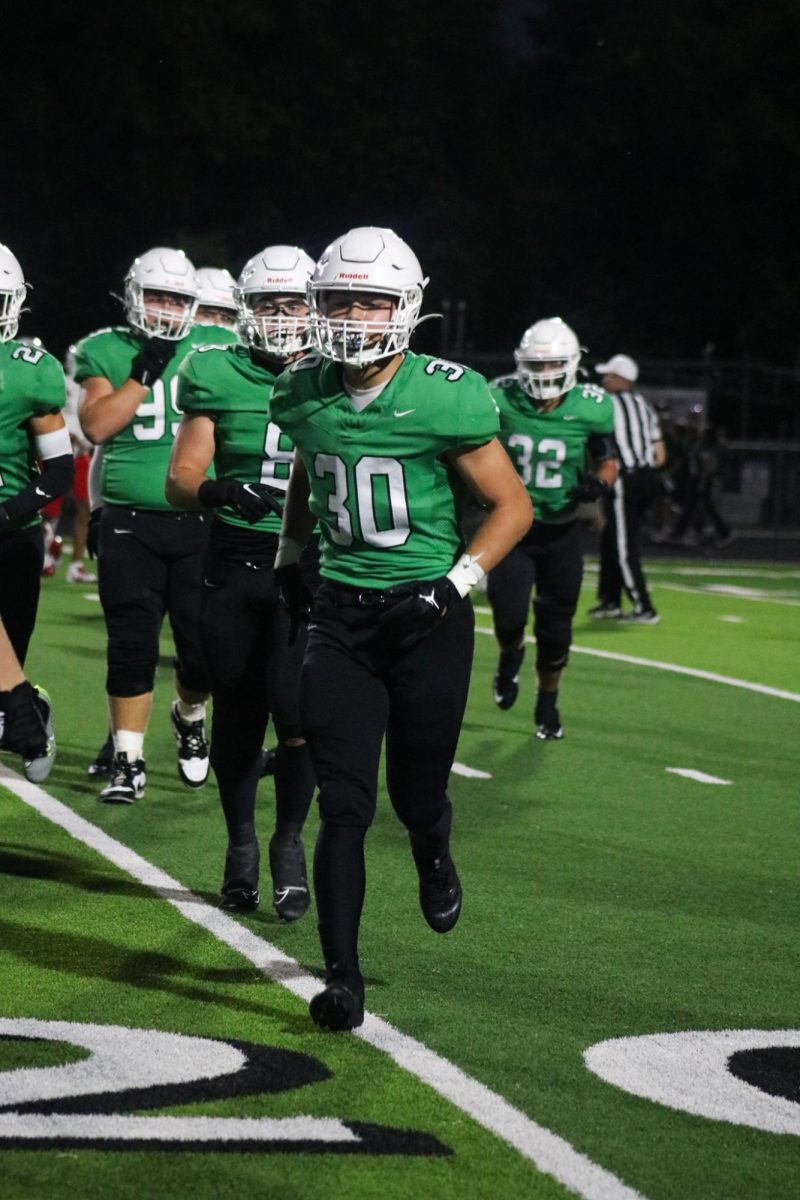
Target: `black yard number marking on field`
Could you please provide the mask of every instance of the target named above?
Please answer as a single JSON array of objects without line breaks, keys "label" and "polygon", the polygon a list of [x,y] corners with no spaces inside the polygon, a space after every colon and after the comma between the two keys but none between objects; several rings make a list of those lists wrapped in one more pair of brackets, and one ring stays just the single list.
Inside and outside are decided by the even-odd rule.
[{"label": "black yard number marking on field", "polygon": [[150,1115],[154,1110],[248,1096],[278,1094],[307,1088],[332,1078],[328,1067],[310,1055],[270,1046],[115,1026],[19,1019],[0,1019],[0,1040],[62,1042],[90,1051],[87,1058],[58,1067],[25,1068],[0,1073],[0,1149],[79,1149],[262,1153],[335,1153],[371,1155],[446,1156],[453,1152],[431,1134],[330,1117],[229,1117]]},{"label": "black yard number marking on field", "polygon": [[729,1056],[728,1067],[730,1073],[744,1082],[772,1096],[781,1097],[800,1104],[800,1048],[775,1046],[768,1048],[738,1051]]}]

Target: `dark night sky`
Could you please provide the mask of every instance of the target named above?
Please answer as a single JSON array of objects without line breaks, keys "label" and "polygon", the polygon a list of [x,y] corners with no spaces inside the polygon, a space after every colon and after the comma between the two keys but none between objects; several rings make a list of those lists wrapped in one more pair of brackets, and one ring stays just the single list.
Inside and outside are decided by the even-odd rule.
[{"label": "dark night sky", "polygon": [[60,355],[70,341],[119,317],[111,297],[134,255],[156,244],[181,245],[198,265],[228,266],[236,275],[247,258],[268,242],[295,241],[316,256],[333,237],[360,223],[390,225],[413,246],[431,279],[426,308],[437,310],[445,296],[468,300],[468,340],[479,350],[510,349],[533,319],[559,312],[598,353],[624,346],[635,355],[696,357],[708,342],[720,353],[794,365],[798,350],[796,201],[800,172],[798,52],[800,17],[796,0],[771,0],[769,7],[738,0],[678,0],[659,6],[640,0],[504,3],[444,0],[424,5],[313,0],[297,4],[143,0],[135,5],[109,5],[100,19],[75,18],[78,7],[35,2],[26,9],[4,65],[5,94],[17,116],[6,133],[0,199],[0,239],[13,248],[34,288],[21,332],[38,334]]}]

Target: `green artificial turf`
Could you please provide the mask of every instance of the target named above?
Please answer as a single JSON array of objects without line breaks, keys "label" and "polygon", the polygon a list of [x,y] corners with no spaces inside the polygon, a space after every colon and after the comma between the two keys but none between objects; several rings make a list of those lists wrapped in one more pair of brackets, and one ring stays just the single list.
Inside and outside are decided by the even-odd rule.
[{"label": "green artificial turf", "polygon": [[[567,736],[558,744],[533,739],[533,647],[529,647],[517,706],[503,714],[491,702],[494,639],[481,632],[458,762],[491,774],[490,780],[453,776],[454,852],[465,889],[464,913],[451,936],[433,935],[419,914],[407,839],[383,795],[367,842],[368,886],[362,937],[368,1008],[455,1063],[651,1200],[788,1200],[797,1178],[797,1139],[692,1116],[627,1094],[592,1075],[582,1063],[585,1048],[606,1038],[695,1029],[798,1028],[799,837],[796,810],[798,705],[791,701],[688,676],[580,653],[583,648],[672,663],[799,693],[800,607],[703,591],[708,582],[798,594],[797,571],[776,579],[735,572],[686,577],[673,564],[652,579],[661,625],[628,628],[586,620],[595,581],[588,573],[559,704]],[[547,1197],[567,1194],[494,1136],[357,1039],[315,1034],[303,1004],[143,888],[8,795],[0,802],[3,842],[0,884],[1,1015],[111,1023],[259,1042],[311,1052],[330,1068],[334,1078],[297,1094],[203,1104],[202,1111],[236,1115],[334,1115],[431,1132],[455,1152],[438,1159],[250,1155],[232,1156],[187,1153],[0,1151],[6,1196],[50,1194],[190,1195]],[[54,699],[60,750],[47,791],[213,903],[219,886],[225,838],[214,787],[189,793],[178,782],[168,712],[171,689],[167,638],[147,747],[148,779],[145,798],[132,808],[100,805],[84,769],[105,736],[103,626],[99,605],[57,579],[46,584],[29,666]],[[314,971],[321,966],[313,915],[290,927],[278,922],[266,901],[244,924]],[[271,830],[272,784],[265,779],[260,790],[259,827],[263,842]],[[674,766],[732,781],[715,787],[668,773]],[[318,819],[313,812],[305,836],[310,855]],[[491,625],[478,596],[478,625]]]}]

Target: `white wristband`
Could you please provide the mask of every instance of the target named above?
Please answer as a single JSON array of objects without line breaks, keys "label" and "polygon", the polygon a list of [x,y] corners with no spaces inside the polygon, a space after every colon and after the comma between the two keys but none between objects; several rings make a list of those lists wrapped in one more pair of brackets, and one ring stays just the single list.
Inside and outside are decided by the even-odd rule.
[{"label": "white wristband", "polygon": [[69,433],[65,426],[48,433],[36,435],[35,439],[38,457],[44,461],[51,458],[72,454],[72,445]]},{"label": "white wristband", "polygon": [[447,574],[447,578],[451,581],[462,599],[484,578],[486,573],[479,564],[478,559],[481,555],[473,557],[465,553]]},{"label": "white wristband", "polygon": [[305,543],[283,534],[279,534],[278,547],[274,565],[276,569],[297,563],[300,559],[305,546]]}]

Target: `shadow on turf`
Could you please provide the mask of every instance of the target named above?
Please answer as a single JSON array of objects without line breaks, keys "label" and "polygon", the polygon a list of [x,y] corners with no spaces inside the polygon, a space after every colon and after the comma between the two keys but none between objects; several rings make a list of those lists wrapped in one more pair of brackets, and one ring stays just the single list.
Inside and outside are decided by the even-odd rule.
[{"label": "shadow on turf", "polygon": [[262,985],[268,980],[254,967],[230,969],[204,967],[166,953],[127,949],[104,938],[17,923],[0,916],[0,941],[6,954],[59,974],[101,979],[146,991],[164,992],[191,1001],[221,1005],[227,1008],[271,1016],[283,1022],[287,1017],[285,1010],[239,997],[230,997],[202,985]]}]

